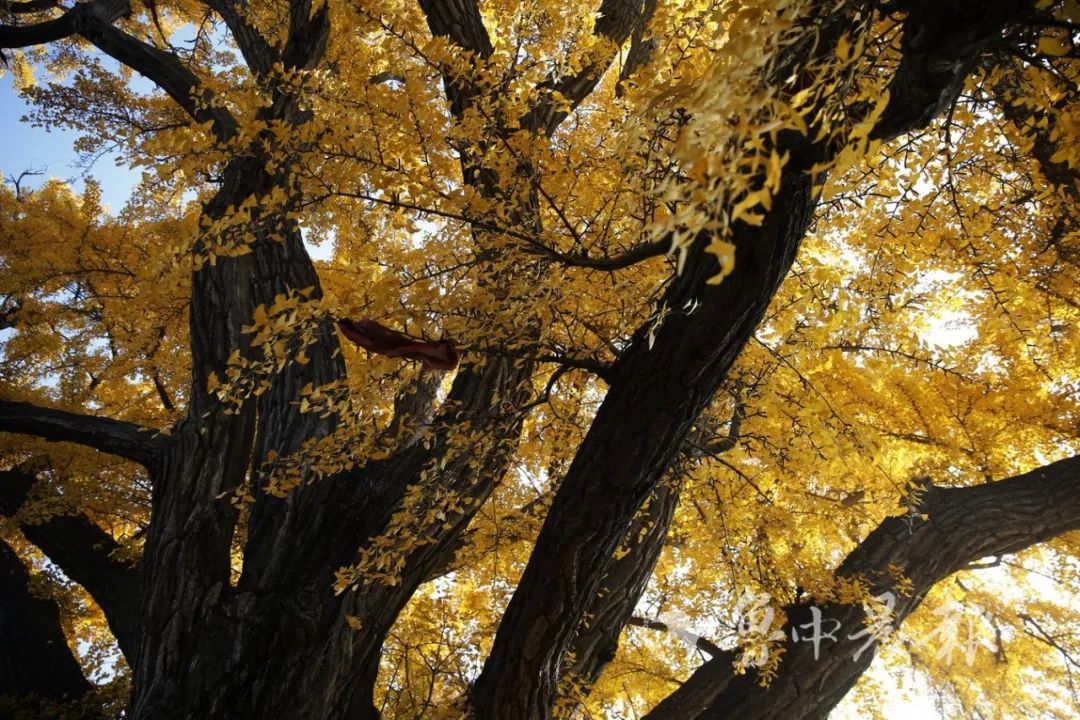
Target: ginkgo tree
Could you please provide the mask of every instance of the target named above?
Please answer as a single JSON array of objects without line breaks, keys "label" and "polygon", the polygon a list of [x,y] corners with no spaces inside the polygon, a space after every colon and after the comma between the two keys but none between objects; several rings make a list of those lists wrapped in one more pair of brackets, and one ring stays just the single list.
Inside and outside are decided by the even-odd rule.
[{"label": "ginkgo tree", "polygon": [[0,0],[4,71],[32,108],[26,122],[76,131],[86,158],[110,154],[142,175],[124,208],[105,208],[100,186],[12,176],[0,199],[0,715],[158,718],[822,718],[836,707],[864,718],[889,714],[888,684],[908,675],[952,717],[1074,717],[1080,706],[1076,590],[1080,574],[1080,368],[1080,6],[1073,0],[379,0],[158,0]]}]

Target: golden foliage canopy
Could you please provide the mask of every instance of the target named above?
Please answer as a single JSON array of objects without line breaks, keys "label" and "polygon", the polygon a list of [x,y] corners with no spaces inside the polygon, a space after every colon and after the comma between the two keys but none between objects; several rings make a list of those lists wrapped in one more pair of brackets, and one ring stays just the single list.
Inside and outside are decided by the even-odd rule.
[{"label": "golden foliage canopy", "polygon": [[[104,207],[98,184],[7,182],[0,195],[0,467],[37,480],[20,494],[0,489],[0,534],[32,570],[34,590],[57,601],[67,639],[105,702],[124,706],[146,711],[161,690],[139,665],[163,650],[145,637],[164,578],[190,566],[154,563],[170,541],[166,486],[188,488],[178,518],[219,541],[222,594],[286,597],[340,630],[328,652],[370,657],[367,702],[386,718],[458,718],[474,691],[476,717],[542,717],[641,717],[708,661],[724,661],[729,693],[783,693],[785,665],[796,668],[795,607],[865,607],[845,633],[871,618],[879,590],[908,598],[879,659],[838,710],[852,717],[889,717],[901,699],[889,686],[903,676],[951,717],[1075,717],[1079,710],[1077,603],[1080,509],[1061,501],[1052,530],[1008,525],[1022,501],[997,508],[1007,540],[982,545],[941,577],[889,558],[887,580],[851,573],[880,528],[931,522],[934,493],[988,486],[1074,456],[1080,441],[1080,66],[1076,1],[990,2],[977,13],[962,2],[759,0],[617,2],[332,0],[322,3],[92,0],[75,5],[0,1],[7,75],[31,108],[27,122],[78,131],[80,154],[109,154],[141,175],[124,207]],[[109,559],[143,572],[133,647],[125,648],[106,603],[35,538],[66,516],[94,525],[114,543]],[[338,345],[332,319],[364,317],[423,338],[452,340],[465,359],[453,374]],[[18,415],[30,404],[127,422],[140,433],[69,429],[65,418]],[[547,581],[563,606],[544,606],[540,563],[596,542]],[[612,658],[585,642],[619,597]],[[958,621],[967,645],[942,654],[944,617]],[[747,629],[747,598],[764,598],[765,626]],[[182,632],[213,635],[211,620],[191,609]],[[322,659],[309,673],[324,680],[346,661]],[[539,670],[529,664],[532,641],[555,658]],[[491,658],[525,657],[502,676]],[[584,502],[592,491],[611,497],[611,509]],[[1072,465],[1063,486],[1080,496]],[[302,583],[283,573],[310,564]],[[580,524],[561,509],[580,504]]]}]

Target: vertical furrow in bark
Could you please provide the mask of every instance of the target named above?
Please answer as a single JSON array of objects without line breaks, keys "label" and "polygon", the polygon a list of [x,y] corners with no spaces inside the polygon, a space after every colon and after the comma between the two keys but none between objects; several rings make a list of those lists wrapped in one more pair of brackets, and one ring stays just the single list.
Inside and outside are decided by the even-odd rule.
[{"label": "vertical furrow in bark", "polygon": [[[572,686],[571,693],[583,697],[588,693],[606,665],[614,659],[622,630],[627,625],[660,557],[681,494],[682,478],[676,477],[660,483],[650,498],[646,507],[639,511],[622,542],[626,553],[612,561],[597,593],[588,607],[568,652],[568,662],[563,676]],[[572,713],[569,709],[560,716],[569,718]]]},{"label": "vertical furrow in bark", "polygon": [[[270,450],[283,458],[301,450],[305,441],[325,436],[335,428],[336,418],[321,418],[318,413],[303,413],[299,407],[299,390],[308,384],[316,387],[344,378],[345,371],[337,335],[330,319],[320,322],[316,342],[304,351],[309,358],[306,363],[289,362],[269,379],[269,387],[257,400],[257,433],[252,467],[261,468]],[[298,586],[297,567],[310,565],[310,554],[317,549],[298,527],[300,517],[311,517],[328,498],[329,488],[304,481],[285,498],[273,497],[262,489],[259,474],[254,477],[256,500],[248,527],[241,590],[261,593],[290,591]],[[255,282],[258,298],[270,298],[287,288],[296,289],[311,288],[310,300],[322,299],[321,283],[301,241],[299,228],[289,223],[277,253],[256,255]]]}]

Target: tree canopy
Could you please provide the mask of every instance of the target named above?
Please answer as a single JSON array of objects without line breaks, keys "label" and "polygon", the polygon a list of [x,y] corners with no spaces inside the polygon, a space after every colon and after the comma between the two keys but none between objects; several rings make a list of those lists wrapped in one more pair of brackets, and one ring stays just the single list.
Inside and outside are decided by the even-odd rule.
[{"label": "tree canopy", "polygon": [[899,677],[953,718],[1075,717],[1080,708],[1080,533],[1080,322],[1080,5],[1074,0],[294,0],[0,1],[4,74],[31,107],[26,123],[76,131],[84,158],[111,156],[142,174],[124,207],[105,207],[99,185],[12,176],[0,189],[0,715],[158,718],[797,719],[888,716]]}]

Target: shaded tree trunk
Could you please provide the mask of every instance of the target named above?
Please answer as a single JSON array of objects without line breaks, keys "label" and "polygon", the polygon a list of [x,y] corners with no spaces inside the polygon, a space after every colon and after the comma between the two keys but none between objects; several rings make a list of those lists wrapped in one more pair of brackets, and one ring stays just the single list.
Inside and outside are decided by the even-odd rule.
[{"label": "shaded tree trunk", "polygon": [[90,690],[91,686],[69,648],[60,624],[60,612],[54,600],[34,596],[29,585],[30,578],[19,557],[9,545],[0,540],[0,717],[31,717],[35,711],[48,712],[38,704],[44,701],[77,701]]}]

